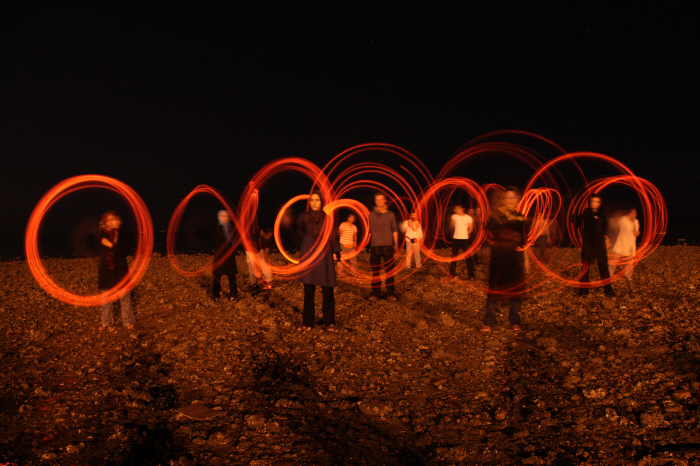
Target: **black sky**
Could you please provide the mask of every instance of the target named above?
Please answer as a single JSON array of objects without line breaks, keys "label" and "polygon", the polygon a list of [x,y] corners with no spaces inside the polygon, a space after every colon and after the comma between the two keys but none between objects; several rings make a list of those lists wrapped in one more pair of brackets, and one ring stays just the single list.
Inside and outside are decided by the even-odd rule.
[{"label": "black sky", "polygon": [[669,204],[671,230],[683,236],[700,218],[685,198],[697,182],[698,104],[698,7],[696,2],[646,3],[592,10],[580,7],[473,7],[469,1],[460,7],[353,6],[279,7],[261,1],[220,10],[198,4],[166,2],[158,6],[69,8],[57,2],[49,11],[17,2],[2,5],[0,100],[0,147],[3,162],[1,215],[5,240],[22,235],[33,206],[50,187],[71,176],[93,172],[113,176],[132,186],[146,200],[157,229],[164,229],[175,206],[196,184],[216,186],[236,200],[250,176],[267,162],[284,156],[304,156],[322,165],[334,155],[355,144],[378,141],[400,145],[423,159],[435,175],[458,147],[485,132],[516,128],[540,134],[571,151],[588,150],[613,156],[658,186]]}]

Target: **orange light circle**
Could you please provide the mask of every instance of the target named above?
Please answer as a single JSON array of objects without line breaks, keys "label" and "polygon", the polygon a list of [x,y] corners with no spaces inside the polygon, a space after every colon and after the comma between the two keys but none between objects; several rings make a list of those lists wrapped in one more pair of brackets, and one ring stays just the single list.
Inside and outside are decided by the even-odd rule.
[{"label": "orange light circle", "polygon": [[[56,185],[43,196],[31,214],[25,235],[25,251],[28,265],[32,274],[42,288],[53,297],[68,304],[87,307],[100,305],[106,301],[112,301],[129,292],[139,283],[146,271],[153,251],[153,241],[154,235],[152,221],[148,210],[144,202],[134,190],[124,183],[113,178],[101,175],[81,175],[64,180]],[[137,244],[135,256],[129,273],[114,287],[100,294],[88,296],[82,296],[67,291],[54,282],[49,275],[41,262],[38,245],[38,234],[41,221],[49,209],[60,199],[66,195],[85,188],[102,188],[111,190],[123,196],[130,206],[135,215],[137,226]]]}]

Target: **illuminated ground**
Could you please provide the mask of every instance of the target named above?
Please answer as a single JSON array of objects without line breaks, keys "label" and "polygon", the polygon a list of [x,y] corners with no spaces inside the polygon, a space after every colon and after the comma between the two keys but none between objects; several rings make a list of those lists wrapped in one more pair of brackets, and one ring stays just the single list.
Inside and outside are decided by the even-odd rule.
[{"label": "illuminated ground", "polygon": [[[691,464],[700,464],[691,444],[699,443],[700,347],[696,322],[700,312],[700,247],[663,247],[637,267],[633,285],[615,283],[620,298],[606,300],[600,291],[582,300],[568,288],[525,301],[523,308],[523,332],[516,334],[506,327],[504,313],[491,334],[479,333],[483,293],[440,283],[441,274],[434,262],[399,285],[400,303],[381,302],[369,306],[364,289],[343,285],[337,291],[339,332],[297,332],[303,290],[295,281],[278,282],[272,293],[253,296],[244,291],[238,304],[213,304],[207,297],[208,280],[182,278],[173,271],[166,258],[155,258],[135,295],[137,331],[98,332],[99,309],[67,306],[47,296],[34,282],[24,262],[0,262],[0,352],[0,461],[27,464],[295,465],[312,464],[685,464],[660,462],[669,446],[683,444],[691,451],[673,456]],[[48,260],[47,267],[58,280],[74,289],[92,292],[97,270],[95,259]],[[200,402],[225,412],[205,422],[188,419],[171,409]],[[182,264],[194,268],[203,257],[181,256]],[[488,269],[481,263],[476,277],[483,281]],[[239,288],[244,286],[247,275],[239,274]]]}]

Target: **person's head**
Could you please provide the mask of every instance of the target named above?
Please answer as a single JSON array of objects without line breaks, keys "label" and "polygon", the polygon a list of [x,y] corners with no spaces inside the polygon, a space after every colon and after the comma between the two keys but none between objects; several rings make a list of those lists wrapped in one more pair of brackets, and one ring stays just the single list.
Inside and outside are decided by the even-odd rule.
[{"label": "person's head", "polygon": [[470,208],[468,209],[467,210],[467,214],[473,217],[475,216],[476,212],[474,208]]},{"label": "person's head", "polygon": [[503,199],[504,205],[507,209],[511,210],[515,210],[517,206],[520,199],[520,191],[517,187],[510,186],[506,188],[506,189],[503,195]]},{"label": "person's head", "polygon": [[322,210],[323,206],[323,201],[320,192],[316,191],[314,191],[311,195],[309,201],[310,210],[314,211],[318,211]]},{"label": "person's head", "polygon": [[273,234],[273,230],[270,228],[265,228],[260,231],[260,235],[263,239],[267,240],[271,238]]},{"label": "person's head", "polygon": [[106,230],[112,230],[119,229],[122,222],[119,214],[115,211],[106,211],[102,216],[100,221],[100,225],[101,229]]},{"label": "person's head", "polygon": [[600,208],[602,201],[601,197],[597,194],[592,194],[589,199],[589,206],[593,211],[597,211]]},{"label": "person's head", "polygon": [[356,215],[351,213],[352,214],[349,214],[347,218],[347,222],[354,224],[356,220]]},{"label": "person's head", "polygon": [[459,215],[463,215],[465,212],[465,208],[463,204],[461,203],[457,203],[454,208],[454,212]]},{"label": "person's head", "polygon": [[414,211],[413,210],[410,214],[409,218],[413,221],[416,221],[417,219],[417,213]]},{"label": "person's head", "polygon": [[633,220],[637,218],[637,212],[635,208],[632,208],[628,214],[629,218]]},{"label": "person's head", "polygon": [[227,210],[220,210],[218,213],[218,220],[220,224],[226,224],[231,223],[231,218]]},{"label": "person's head", "polygon": [[376,192],[374,196],[375,205],[380,208],[382,208],[386,207],[387,203],[387,199],[386,195],[382,192]]}]

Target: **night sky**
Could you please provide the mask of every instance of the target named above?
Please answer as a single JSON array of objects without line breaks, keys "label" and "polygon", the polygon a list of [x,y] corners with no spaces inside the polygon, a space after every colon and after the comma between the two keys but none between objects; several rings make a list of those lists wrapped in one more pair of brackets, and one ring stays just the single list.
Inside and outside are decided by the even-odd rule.
[{"label": "night sky", "polygon": [[[58,3],[47,10],[16,3],[3,3],[1,18],[0,132],[2,161],[2,242],[20,246],[30,212],[44,193],[61,180],[79,174],[98,173],[118,178],[133,187],[149,206],[156,230],[164,230],[177,203],[197,184],[215,185],[236,202],[247,180],[266,163],[279,157],[300,156],[322,165],[343,149],[369,141],[396,144],[421,157],[435,175],[456,150],[479,134],[514,128],[539,134],[572,151],[594,151],[615,157],[658,187],[668,202],[670,244],[680,237],[696,238],[700,212],[689,197],[698,181],[699,65],[698,2],[644,3],[604,9],[497,7],[441,7],[372,6],[278,7],[264,1],[218,10],[195,3],[142,7],[69,9]],[[73,209],[85,205],[86,215],[98,215],[104,209],[76,196]],[[273,186],[267,195],[280,202],[307,189],[305,185],[296,192],[276,192]]]}]

